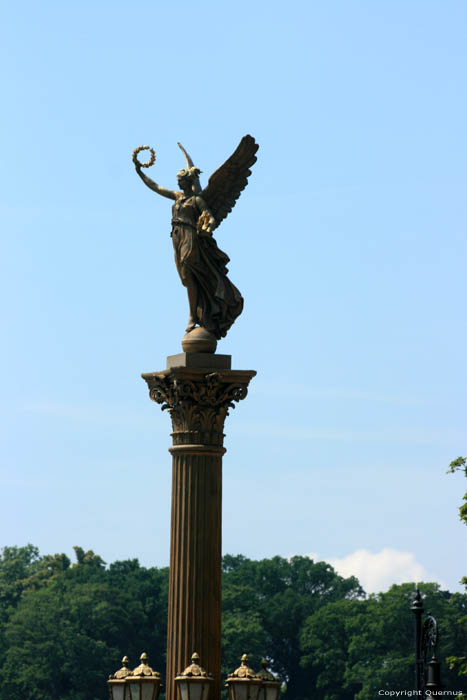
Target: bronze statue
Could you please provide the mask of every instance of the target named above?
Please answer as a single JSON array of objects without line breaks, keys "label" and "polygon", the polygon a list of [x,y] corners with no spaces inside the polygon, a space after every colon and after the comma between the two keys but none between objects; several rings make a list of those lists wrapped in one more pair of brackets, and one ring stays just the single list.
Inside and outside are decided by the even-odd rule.
[{"label": "bronze statue", "polygon": [[[189,305],[189,319],[184,342],[197,326],[211,334],[213,343],[207,351],[214,352],[217,339],[223,338],[243,309],[243,299],[239,291],[227,276],[229,258],[217,245],[212,233],[233,208],[240,194],[247,184],[247,179],[251,172],[249,168],[255,163],[258,146],[252,136],[246,135],[228,160],[211,175],[207,186],[203,191],[199,180],[200,170],[194,166],[193,161],[180,143],[178,144],[185,156],[188,167],[177,172],[177,179],[181,192],[163,188],[142,172],[142,168],[152,165],[155,159],[155,152],[147,146],[138,147],[133,153],[133,160],[138,174],[146,185],[159,195],[175,200],[172,210],[172,239],[177,269],[182,283],[187,289]],[[151,150],[151,160],[142,164],[137,157],[139,152],[146,149]],[[189,341],[186,348],[191,347]],[[197,349],[195,344],[192,349]]]}]

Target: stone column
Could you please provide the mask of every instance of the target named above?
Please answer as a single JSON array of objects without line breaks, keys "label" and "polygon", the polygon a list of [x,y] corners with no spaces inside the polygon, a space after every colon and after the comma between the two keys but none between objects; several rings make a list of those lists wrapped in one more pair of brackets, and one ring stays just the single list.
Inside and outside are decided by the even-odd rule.
[{"label": "stone column", "polygon": [[201,665],[214,677],[211,700],[219,700],[221,676],[221,563],[222,479],[223,433],[224,421],[234,403],[246,398],[248,385],[256,371],[230,370],[230,356],[187,353],[168,358],[166,371],[142,374],[148,385],[151,399],[169,411],[172,421],[172,500],[166,690],[166,700],[176,700],[175,676],[187,666],[194,651],[199,652]]}]

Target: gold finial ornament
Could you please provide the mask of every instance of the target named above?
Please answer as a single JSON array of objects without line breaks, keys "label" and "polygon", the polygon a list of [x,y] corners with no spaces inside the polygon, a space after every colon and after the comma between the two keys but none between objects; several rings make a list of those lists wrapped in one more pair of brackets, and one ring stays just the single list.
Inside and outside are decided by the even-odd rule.
[{"label": "gold finial ornament", "polygon": [[107,682],[111,700],[128,700],[129,697],[128,692],[128,686],[126,680],[131,675],[131,671],[129,668],[129,658],[125,655],[122,659],[122,667],[113,674],[109,676],[109,680]]},{"label": "gold finial ornament", "polygon": [[232,673],[228,675],[228,678],[256,678],[257,674],[248,665],[249,658],[247,654],[243,654],[241,658],[241,665]]},{"label": "gold finial ornament", "polygon": [[194,652],[191,658],[191,664],[185,668],[185,670],[176,676],[179,677],[191,676],[195,677],[204,677],[211,678],[210,674],[205,671],[199,664],[200,657],[197,652]]},{"label": "gold finial ornament", "polygon": [[243,654],[241,658],[241,665],[232,673],[227,676],[226,684],[229,694],[229,700],[257,700],[259,692],[261,688],[262,682],[261,678],[248,666],[248,654]]},{"label": "gold finial ornament", "polygon": [[[156,157],[155,150],[147,145],[143,145],[134,149],[132,159],[135,165],[141,167],[146,168],[150,167],[154,164]],[[149,161],[145,162],[141,162],[137,157],[139,153],[144,150],[149,150],[151,154]]]},{"label": "gold finial ornament", "polygon": [[179,687],[181,700],[207,700],[209,693],[210,687],[213,681],[212,676],[205,671],[199,664],[199,656],[195,651],[191,658],[192,663],[182,672],[175,677],[175,685]]},{"label": "gold finial ornament", "polygon": [[277,681],[277,679],[268,669],[268,663],[267,661],[264,657],[261,662],[262,669],[256,674],[264,680],[273,681]]},{"label": "gold finial ornament", "polygon": [[267,660],[263,658],[261,662],[262,669],[256,674],[261,678],[262,682],[261,688],[258,696],[258,700],[277,700],[279,696],[281,684],[280,680],[267,669],[268,664]]},{"label": "gold finial ornament", "polygon": [[141,664],[135,668],[132,672],[132,676],[155,676],[160,677],[160,673],[155,671],[149,666],[148,661],[148,655],[144,651],[140,657]]}]

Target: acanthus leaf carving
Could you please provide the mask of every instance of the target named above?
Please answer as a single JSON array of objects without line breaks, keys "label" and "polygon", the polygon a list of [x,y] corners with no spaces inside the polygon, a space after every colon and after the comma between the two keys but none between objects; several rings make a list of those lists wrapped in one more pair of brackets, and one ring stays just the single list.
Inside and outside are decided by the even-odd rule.
[{"label": "acanthus leaf carving", "polygon": [[254,373],[242,374],[241,379],[234,376],[233,381],[217,372],[202,374],[194,378],[171,372],[162,372],[144,376],[149,386],[150,399],[161,405],[162,410],[168,410],[171,416],[174,434],[174,443],[201,443],[221,445],[223,438],[223,427],[230,408],[235,408],[235,403],[244,399],[248,392],[248,383]]}]

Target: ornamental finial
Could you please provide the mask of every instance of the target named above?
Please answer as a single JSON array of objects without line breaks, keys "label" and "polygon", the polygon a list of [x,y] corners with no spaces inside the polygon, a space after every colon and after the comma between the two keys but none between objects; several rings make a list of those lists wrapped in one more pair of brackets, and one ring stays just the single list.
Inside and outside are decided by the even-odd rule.
[{"label": "ornamental finial", "polygon": [[109,679],[122,679],[131,674],[129,667],[128,669],[129,663],[129,658],[125,655],[122,659],[121,664],[122,662],[122,667],[113,674],[109,676]]},{"label": "ornamental finial", "polygon": [[191,657],[192,663],[184,669],[184,671],[178,674],[177,678],[188,677],[200,677],[204,678],[211,679],[210,673],[205,672],[207,671],[199,665],[200,658],[197,652],[194,652]]},{"label": "ornamental finial", "polygon": [[141,664],[133,670],[132,675],[137,676],[153,676],[160,677],[160,673],[156,672],[149,666],[148,661],[148,656],[146,652],[143,652],[140,657]]},{"label": "ornamental finial", "polygon": [[249,667],[248,664],[249,659],[248,654],[244,653],[241,658],[241,665],[232,673],[228,675],[228,679],[241,678],[257,679],[258,677],[254,670]]},{"label": "ornamental finial", "polygon": [[258,671],[257,675],[264,681],[275,681],[275,683],[278,679],[268,670],[268,663],[267,659],[263,658],[261,661],[261,665],[262,667],[260,671]]}]

